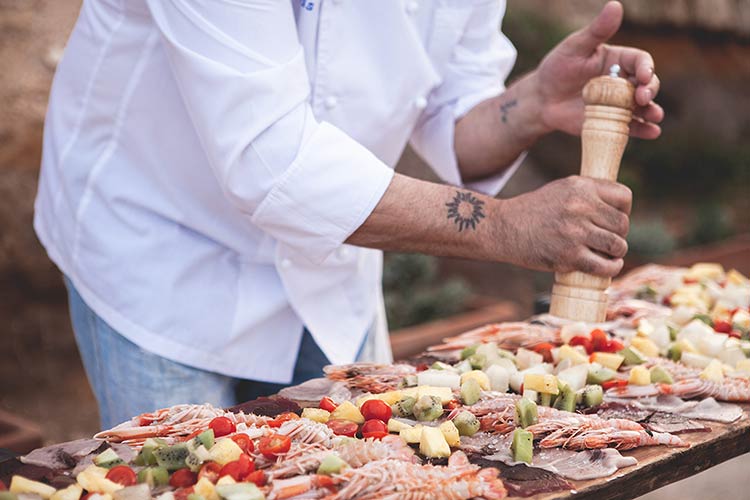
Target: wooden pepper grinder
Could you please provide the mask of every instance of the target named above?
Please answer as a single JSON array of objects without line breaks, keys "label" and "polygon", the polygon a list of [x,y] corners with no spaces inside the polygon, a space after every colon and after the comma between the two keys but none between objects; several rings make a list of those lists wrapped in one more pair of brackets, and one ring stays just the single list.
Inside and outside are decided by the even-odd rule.
[{"label": "wooden pepper grinder", "polygon": [[[585,103],[584,121],[581,134],[582,146],[581,176],[616,181],[623,152],[627,143],[634,104],[634,86],[627,80],[618,76],[620,68],[616,63],[610,69],[610,75],[597,77],[589,81],[583,90],[583,99]],[[556,273],[550,304],[550,313],[555,316],[591,323],[601,322],[606,320],[607,298],[606,291],[612,280],[580,272],[570,273]]]}]

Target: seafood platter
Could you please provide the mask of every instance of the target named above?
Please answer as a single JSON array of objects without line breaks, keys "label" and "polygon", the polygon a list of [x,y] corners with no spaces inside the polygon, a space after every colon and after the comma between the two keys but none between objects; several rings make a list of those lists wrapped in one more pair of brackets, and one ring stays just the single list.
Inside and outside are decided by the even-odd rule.
[{"label": "seafood platter", "polygon": [[612,284],[606,322],[591,325],[542,314],[523,322],[493,324],[449,338],[410,361],[391,365],[357,364],[325,367],[325,377],[282,390],[278,395],[223,409],[206,405],[180,405],[137,416],[92,438],[49,446],[0,464],[0,500],[174,500],[345,499],[594,498],[631,498],[750,450],[750,424],[746,410],[750,407],[750,279],[716,264],[697,264],[687,269],[650,265],[635,270]]}]

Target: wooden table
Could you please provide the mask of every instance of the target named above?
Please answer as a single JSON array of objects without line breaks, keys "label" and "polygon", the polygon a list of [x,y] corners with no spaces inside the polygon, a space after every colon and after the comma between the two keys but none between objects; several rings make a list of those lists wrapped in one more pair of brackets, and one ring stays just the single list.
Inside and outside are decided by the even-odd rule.
[{"label": "wooden table", "polygon": [[[561,492],[540,494],[529,498],[536,500],[629,500],[682,479],[687,478],[730,459],[750,451],[750,405],[741,405],[745,411],[744,417],[732,424],[707,422],[713,431],[683,434],[679,436],[692,444],[690,448],[647,447],[621,452],[626,456],[633,456],[639,461],[638,465],[625,468],[607,478],[583,481],[569,481],[576,487],[575,492]],[[750,498],[749,486],[747,498]],[[744,481],[744,477],[736,480]]]}]

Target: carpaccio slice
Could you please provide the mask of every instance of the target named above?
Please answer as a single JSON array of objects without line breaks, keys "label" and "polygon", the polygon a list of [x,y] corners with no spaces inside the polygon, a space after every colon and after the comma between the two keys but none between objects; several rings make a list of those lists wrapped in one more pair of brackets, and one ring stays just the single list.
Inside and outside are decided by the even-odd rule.
[{"label": "carpaccio slice", "polygon": [[301,409],[297,403],[286,398],[275,396],[269,397],[260,397],[256,399],[227,408],[226,411],[236,413],[243,412],[246,414],[252,414],[271,417],[275,417],[283,413],[289,412],[300,413]]},{"label": "carpaccio slice", "polygon": [[557,474],[546,470],[527,466],[522,464],[510,466],[503,463],[485,459],[479,455],[473,455],[469,457],[471,462],[482,467],[490,467],[500,470],[500,476],[510,496],[528,497],[541,493],[569,490],[573,490],[573,485]]}]

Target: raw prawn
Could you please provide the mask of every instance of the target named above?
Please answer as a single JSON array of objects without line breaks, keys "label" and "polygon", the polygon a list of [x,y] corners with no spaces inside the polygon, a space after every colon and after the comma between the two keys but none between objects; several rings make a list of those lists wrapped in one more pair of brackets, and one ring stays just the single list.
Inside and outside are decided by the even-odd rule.
[{"label": "raw prawn", "polygon": [[405,376],[417,374],[414,366],[403,364],[395,364],[391,365],[371,363],[355,363],[346,365],[329,365],[324,368],[324,372],[329,379],[345,382],[351,388],[359,389],[376,394],[396,389],[401,381]]},{"label": "raw prawn", "polygon": [[717,382],[706,380],[699,378],[680,380],[672,384],[660,384],[660,389],[663,394],[670,394],[685,399],[714,397],[715,400],[734,402],[750,402],[750,383],[743,379],[731,378],[725,378],[722,382]]},{"label": "raw prawn", "polygon": [[651,446],[662,445],[680,447],[686,447],[691,446],[678,437],[667,433],[652,432],[632,430],[622,430],[609,427],[593,429],[577,428],[567,428],[554,432],[539,442],[541,448],[550,448],[559,447],[567,449],[580,450],[612,447],[625,450],[645,446]]},{"label": "raw prawn", "polygon": [[449,337],[443,340],[443,344],[429,347],[427,352],[458,350],[479,343],[496,343],[499,348],[515,351],[521,347],[528,347],[543,343],[551,343],[557,345],[561,343],[558,329],[526,322],[514,322],[512,323],[490,324],[453,337]]}]

